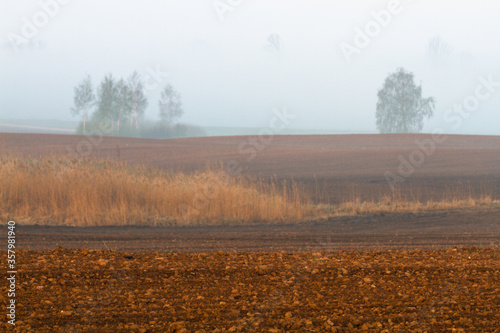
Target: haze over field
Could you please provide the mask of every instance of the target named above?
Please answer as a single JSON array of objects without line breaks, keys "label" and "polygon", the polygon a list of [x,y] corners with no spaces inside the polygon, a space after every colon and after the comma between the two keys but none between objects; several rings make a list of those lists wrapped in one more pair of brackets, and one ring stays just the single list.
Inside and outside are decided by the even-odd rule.
[{"label": "haze over field", "polygon": [[[144,115],[150,119],[158,119],[158,102],[162,84],[171,83],[181,93],[184,110],[181,122],[202,126],[268,127],[274,108],[285,108],[296,116],[287,127],[292,128],[334,130],[352,132],[376,132],[375,117],[377,94],[388,74],[400,66],[414,73],[417,84],[422,83],[423,95],[436,97],[434,117],[424,123],[424,133],[441,127],[446,133],[500,135],[500,45],[497,41],[500,24],[498,17],[500,3],[493,1],[367,1],[263,1],[196,0],[186,1],[132,1],[58,0],[23,1],[1,0],[0,33],[2,40],[0,51],[0,119],[40,119],[77,120],[69,111],[73,103],[73,89],[87,74],[91,75],[95,87],[107,73],[127,78],[135,69],[145,78],[149,105]],[[482,83],[481,97],[488,93],[466,116],[450,110],[456,104],[470,103]],[[436,37],[446,46],[434,53],[429,48],[429,42]]]},{"label": "haze over field", "polygon": [[0,216],[8,285],[5,328],[11,325],[19,332],[182,332],[374,331],[389,332],[498,332],[498,287],[500,283],[500,73],[500,2],[491,0],[104,0],[0,0]]}]

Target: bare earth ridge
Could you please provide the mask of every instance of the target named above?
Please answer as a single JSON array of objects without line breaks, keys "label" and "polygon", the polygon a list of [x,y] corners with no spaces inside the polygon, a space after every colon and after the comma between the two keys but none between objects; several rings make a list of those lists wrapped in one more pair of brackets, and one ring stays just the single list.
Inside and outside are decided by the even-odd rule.
[{"label": "bare earth ridge", "polygon": [[457,246],[500,247],[500,224],[498,220],[500,209],[496,208],[488,211],[444,212],[392,214],[383,216],[370,216],[340,217],[332,218],[328,221],[293,224],[263,224],[236,226],[179,226],[157,227],[129,226],[101,227],[18,226],[18,246],[23,249],[46,250],[60,246],[64,248],[79,248],[86,247],[94,249],[140,252],[152,251],[165,252],[254,251],[300,251],[426,249],[446,248]]}]

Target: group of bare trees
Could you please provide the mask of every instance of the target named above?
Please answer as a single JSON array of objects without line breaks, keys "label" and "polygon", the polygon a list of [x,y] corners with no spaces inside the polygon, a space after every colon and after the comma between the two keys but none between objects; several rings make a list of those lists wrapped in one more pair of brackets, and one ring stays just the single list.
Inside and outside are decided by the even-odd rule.
[{"label": "group of bare trees", "polygon": [[[127,80],[121,79],[117,80],[110,74],[106,75],[100,83],[95,93],[90,76],[83,79],[74,89],[74,104],[71,110],[73,114],[82,116],[82,134],[87,134],[87,125],[89,118],[94,125],[99,125],[110,130],[110,134],[119,135],[124,126],[127,128],[128,132],[139,129],[139,121],[143,119],[144,113],[148,105],[148,101],[146,95],[144,82],[138,73],[134,72]],[[183,114],[182,104],[180,94],[168,83],[162,90],[161,97],[158,103],[160,120],[162,124],[168,127],[173,126],[175,120]]]}]

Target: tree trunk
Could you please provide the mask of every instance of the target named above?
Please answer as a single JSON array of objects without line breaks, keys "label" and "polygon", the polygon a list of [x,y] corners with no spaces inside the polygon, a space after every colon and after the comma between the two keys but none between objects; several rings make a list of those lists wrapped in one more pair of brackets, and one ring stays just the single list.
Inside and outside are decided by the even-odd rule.
[{"label": "tree trunk", "polygon": [[130,125],[132,128],[134,119],[135,113],[135,108],[136,104],[135,99],[135,88],[134,86],[132,97],[133,101],[132,99],[132,112]]},{"label": "tree trunk", "polygon": [[172,112],[173,114],[172,105],[172,98],[170,98],[169,101],[169,127],[172,127],[172,119],[173,117]]},{"label": "tree trunk", "polygon": [[121,117],[122,115],[120,111],[119,116],[117,122],[117,127],[116,134],[118,137],[119,133],[120,123]]},{"label": "tree trunk", "polygon": [[83,112],[83,135],[86,135],[86,103],[84,103]]}]

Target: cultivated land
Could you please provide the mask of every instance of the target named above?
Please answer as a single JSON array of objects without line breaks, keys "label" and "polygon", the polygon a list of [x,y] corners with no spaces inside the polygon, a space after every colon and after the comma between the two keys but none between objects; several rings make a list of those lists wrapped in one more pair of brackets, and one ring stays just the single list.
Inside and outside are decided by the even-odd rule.
[{"label": "cultivated land", "polygon": [[[57,332],[286,332],[360,331],[387,332],[498,332],[500,297],[500,209],[496,201],[500,196],[500,137],[451,136],[436,145],[436,149],[392,195],[383,172],[398,173],[399,155],[407,159],[418,146],[415,142],[433,138],[429,135],[346,135],[342,136],[274,136],[269,145],[262,145],[258,137],[226,137],[162,140],[106,138],[91,147],[90,157],[119,159],[132,164],[144,164],[165,170],[191,172],[234,159],[245,177],[260,177],[262,181],[292,179],[311,197],[311,201],[326,208],[352,201],[356,205],[383,197],[414,201],[467,199],[472,202],[487,195],[487,204],[400,212],[370,212],[300,221],[257,222],[237,225],[193,225],[77,227],[29,225],[24,221],[16,227],[18,278],[16,331]],[[66,135],[0,134],[0,154],[14,153],[27,156],[61,154],[79,146],[88,149],[88,138]],[[1,297],[2,309],[7,303],[7,287],[2,284]],[[0,234],[8,233],[5,226]]]},{"label": "cultivated land", "polygon": [[[271,252],[219,252],[188,254],[182,253],[124,253],[83,249],[69,250],[59,248],[51,251],[19,251],[17,306],[17,332],[358,332],[499,332],[500,263],[498,249],[467,248],[432,251],[416,251],[310,252],[305,253]],[[2,287],[2,299],[6,294],[6,287]]]},{"label": "cultivated land", "polygon": [[[235,160],[243,175],[266,178],[291,179],[305,185],[313,199],[325,203],[343,202],[355,197],[365,201],[392,194],[384,176],[386,170],[398,174],[399,155],[408,160],[411,152],[419,148],[415,141],[432,140],[432,135],[425,134],[403,135],[350,135],[274,136],[269,144],[264,144],[258,136],[193,138],[157,140],[106,137],[102,141],[96,136],[93,141],[81,136],[65,135],[18,134],[5,133],[0,135],[0,153],[13,152],[29,155],[68,154],[67,147],[74,152],[79,146],[82,152],[90,151],[89,157],[117,158],[129,162],[156,166],[160,168],[177,171],[186,171],[205,168],[207,164],[217,165]],[[467,194],[470,190],[476,195],[485,194],[500,198],[500,136],[464,136],[450,135],[441,143],[436,143],[436,151],[426,159],[404,183],[398,184],[401,194],[419,199],[438,199],[451,196],[458,192]]]}]

